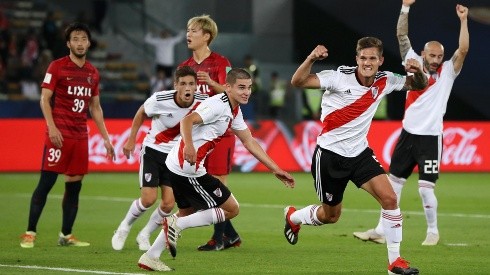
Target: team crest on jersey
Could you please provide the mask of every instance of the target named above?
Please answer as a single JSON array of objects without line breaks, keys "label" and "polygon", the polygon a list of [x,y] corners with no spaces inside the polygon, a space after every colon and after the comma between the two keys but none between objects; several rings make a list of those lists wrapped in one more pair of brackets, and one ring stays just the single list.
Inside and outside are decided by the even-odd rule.
[{"label": "team crest on jersey", "polygon": [[325,194],[327,201],[332,201],[333,197],[333,195],[329,193],[325,193]]},{"label": "team crest on jersey", "polygon": [[152,174],[150,173],[145,173],[144,176],[146,182],[150,182],[152,178]]},{"label": "team crest on jersey", "polygon": [[373,99],[376,99],[378,95],[378,87],[372,87],[371,90],[372,95]]},{"label": "team crest on jersey", "polygon": [[213,191],[213,192],[217,197],[221,197],[222,196],[222,192],[220,188],[218,188]]},{"label": "team crest on jersey", "polygon": [[92,80],[91,76],[89,76],[87,77],[87,81],[91,86],[92,84]]}]

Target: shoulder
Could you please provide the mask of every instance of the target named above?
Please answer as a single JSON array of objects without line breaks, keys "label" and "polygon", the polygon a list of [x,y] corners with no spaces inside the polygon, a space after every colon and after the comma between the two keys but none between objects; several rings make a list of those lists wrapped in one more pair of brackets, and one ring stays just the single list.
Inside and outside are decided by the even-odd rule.
[{"label": "shoulder", "polygon": [[194,64],[195,64],[195,62],[193,58],[191,56],[190,58],[184,61],[178,66],[179,68],[183,66],[190,66]]},{"label": "shoulder", "polygon": [[95,72],[98,73],[98,70],[90,61],[86,60],[86,64],[85,64],[87,69]]},{"label": "shoulder", "polygon": [[175,90],[170,90],[166,91],[159,91],[154,93],[151,97],[154,97],[156,101],[160,101],[173,100],[176,92]]},{"label": "shoulder", "polygon": [[198,93],[194,93],[194,98],[199,101],[203,101],[209,98],[208,94]]},{"label": "shoulder", "polygon": [[343,74],[348,75],[355,74],[357,67],[349,66],[342,65],[337,68],[337,72],[339,72]]},{"label": "shoulder", "polygon": [[210,56],[212,59],[223,63],[230,64],[229,60],[226,57],[215,52],[212,52]]}]

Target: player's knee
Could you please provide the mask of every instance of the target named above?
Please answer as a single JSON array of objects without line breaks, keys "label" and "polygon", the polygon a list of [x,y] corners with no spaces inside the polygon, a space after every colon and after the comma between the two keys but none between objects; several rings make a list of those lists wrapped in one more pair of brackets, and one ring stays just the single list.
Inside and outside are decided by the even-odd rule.
[{"label": "player's knee", "polygon": [[394,192],[390,192],[390,193],[385,195],[384,197],[380,198],[381,200],[381,205],[383,209],[389,210],[393,210],[398,208],[397,198],[395,193]]},{"label": "player's knee", "polygon": [[155,202],[156,201],[156,197],[142,197],[141,200],[141,205],[142,203],[143,207],[148,208],[152,206]]},{"label": "player's knee", "polygon": [[175,203],[175,201],[173,200],[162,200],[160,204],[160,209],[166,213],[171,213],[174,207]]}]

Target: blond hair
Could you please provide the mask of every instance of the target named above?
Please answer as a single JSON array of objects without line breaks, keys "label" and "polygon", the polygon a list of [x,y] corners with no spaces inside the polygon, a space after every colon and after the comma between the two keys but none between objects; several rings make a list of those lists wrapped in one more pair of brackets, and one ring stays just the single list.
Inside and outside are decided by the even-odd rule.
[{"label": "blond hair", "polygon": [[217,37],[218,33],[218,28],[216,23],[209,15],[205,14],[202,14],[204,15],[194,17],[188,20],[187,27],[187,28],[194,27],[199,27],[202,29],[203,33],[208,33],[210,36],[208,43],[209,46],[213,40]]}]

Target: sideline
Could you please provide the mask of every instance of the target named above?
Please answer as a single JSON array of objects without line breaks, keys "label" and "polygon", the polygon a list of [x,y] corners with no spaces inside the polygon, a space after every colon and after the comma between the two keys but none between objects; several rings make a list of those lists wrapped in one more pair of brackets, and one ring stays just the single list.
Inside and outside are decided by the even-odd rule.
[{"label": "sideline", "polygon": [[12,265],[0,264],[0,267],[17,268],[28,269],[45,270],[49,270],[67,272],[87,273],[96,274],[101,274],[122,275],[148,275],[144,273],[131,273],[109,272],[105,271],[89,270],[80,269],[64,268],[58,268],[41,266],[25,265]]}]

